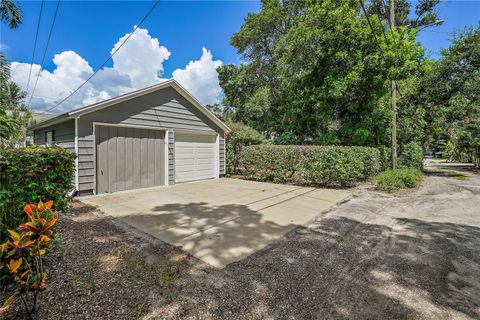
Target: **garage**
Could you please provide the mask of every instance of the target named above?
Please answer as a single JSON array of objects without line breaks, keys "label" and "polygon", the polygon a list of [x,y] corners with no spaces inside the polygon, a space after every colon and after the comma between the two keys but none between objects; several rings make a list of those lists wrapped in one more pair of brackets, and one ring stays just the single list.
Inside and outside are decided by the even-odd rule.
[{"label": "garage", "polygon": [[76,154],[76,169],[73,185],[77,195],[100,194],[159,186],[170,186],[181,183],[222,177],[226,173],[225,150],[225,138],[230,129],[175,80],[171,79],[154,85],[63,113],[31,126],[35,144],[42,145],[55,145],[63,147]]},{"label": "garage", "polygon": [[216,175],[216,167],[217,151],[216,136],[212,135],[201,135],[189,133],[177,133],[175,136],[175,182],[184,182],[214,178]]},{"label": "garage", "polygon": [[96,126],[97,148],[96,147],[97,168],[97,182],[98,194],[164,185],[165,183],[165,135],[163,131],[129,127],[103,126]]}]

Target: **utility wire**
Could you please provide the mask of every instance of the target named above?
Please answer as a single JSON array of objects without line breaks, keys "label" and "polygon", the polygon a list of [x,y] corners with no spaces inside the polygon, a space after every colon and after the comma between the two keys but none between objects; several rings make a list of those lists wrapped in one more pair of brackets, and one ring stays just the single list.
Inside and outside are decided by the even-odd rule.
[{"label": "utility wire", "polygon": [[58,107],[77,92],[101,70],[107,63],[121,48],[126,42],[135,32],[147,18],[153,11],[156,7],[159,4],[160,0],[157,0],[155,3],[147,13],[141,20],[134,28],[132,31],[122,42],[110,55],[96,70],[92,75],[88,78],[78,87],[66,97],[54,106],[50,108],[43,112],[48,112]]},{"label": "utility wire", "polygon": [[28,91],[29,85],[31,76],[34,59],[37,43],[37,42],[39,31],[40,24],[43,10],[44,0],[41,1],[41,2],[39,15],[37,24],[35,37],[33,51],[31,60],[29,73],[27,82],[26,91],[27,93]]},{"label": "utility wire", "polygon": [[52,23],[47,40],[44,52],[41,60],[40,69],[37,76],[33,89],[31,93],[29,101],[27,105],[29,107],[30,105],[36,89],[41,72],[49,45],[51,39],[52,31],[53,31],[61,0],[58,0],[57,3]]}]

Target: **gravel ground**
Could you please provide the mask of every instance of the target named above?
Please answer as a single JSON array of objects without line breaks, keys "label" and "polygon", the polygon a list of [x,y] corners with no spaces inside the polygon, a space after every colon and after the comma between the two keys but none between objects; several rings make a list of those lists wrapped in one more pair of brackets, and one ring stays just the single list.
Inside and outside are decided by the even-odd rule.
[{"label": "gravel ground", "polygon": [[[177,299],[181,288],[179,282],[185,272],[190,269],[188,256],[181,250],[137,232],[131,228],[95,213],[92,208],[75,201],[72,205],[69,215],[61,215],[56,227],[59,238],[53,246],[45,261],[48,274],[47,289],[41,294],[39,302],[41,308],[37,319],[138,319],[150,309],[166,305]],[[0,310],[0,319],[21,319],[25,317],[19,299],[10,310]]]},{"label": "gravel ground", "polygon": [[197,270],[183,286],[180,300],[150,313],[160,315],[174,309],[174,318],[189,319],[480,319],[480,210],[480,177],[467,172],[464,180],[446,177],[444,172],[435,172],[441,168],[429,164],[426,169],[430,172],[420,189],[395,195],[380,194],[365,187],[358,190],[354,199],[323,216],[309,226],[296,229],[263,250],[222,270],[209,269]]},{"label": "gravel ground", "polygon": [[[358,188],[353,199],[320,217],[309,226],[297,228],[260,251],[223,269],[213,268],[162,242],[154,240],[114,221],[92,214],[89,208],[76,204],[71,215],[62,217],[59,228],[62,239],[49,263],[51,275],[43,299],[49,305],[41,310],[40,318],[51,319],[344,319],[480,319],[480,194],[480,176],[464,171],[465,178],[453,178],[437,164],[429,163],[426,169],[430,172],[419,189],[394,195],[379,194],[367,186]],[[467,170],[461,167],[449,166],[446,170]]]}]

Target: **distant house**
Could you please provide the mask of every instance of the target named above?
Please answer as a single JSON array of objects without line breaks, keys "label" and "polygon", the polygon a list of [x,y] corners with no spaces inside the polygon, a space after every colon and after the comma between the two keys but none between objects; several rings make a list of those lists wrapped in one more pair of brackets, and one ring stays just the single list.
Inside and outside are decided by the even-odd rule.
[{"label": "distant house", "polygon": [[76,166],[75,186],[80,194],[98,194],[184,182],[204,179],[217,178],[225,173],[225,135],[230,129],[173,79],[162,83],[52,117],[38,123],[30,128],[34,134],[34,143],[42,145],[58,145],[78,154]]}]

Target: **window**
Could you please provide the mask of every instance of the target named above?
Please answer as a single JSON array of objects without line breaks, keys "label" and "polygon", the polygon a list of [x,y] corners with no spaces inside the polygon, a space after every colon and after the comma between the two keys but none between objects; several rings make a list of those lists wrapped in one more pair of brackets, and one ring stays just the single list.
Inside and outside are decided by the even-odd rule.
[{"label": "window", "polygon": [[48,131],[46,132],[45,133],[45,145],[48,146],[52,146],[53,144],[53,131]]}]

